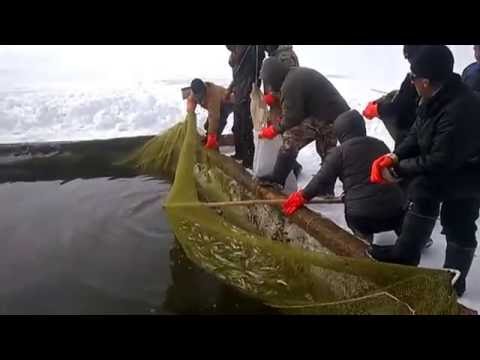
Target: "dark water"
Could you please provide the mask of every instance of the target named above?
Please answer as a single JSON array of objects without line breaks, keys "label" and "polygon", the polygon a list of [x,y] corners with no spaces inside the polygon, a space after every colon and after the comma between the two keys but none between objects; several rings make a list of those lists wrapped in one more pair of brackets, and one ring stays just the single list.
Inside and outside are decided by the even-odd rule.
[{"label": "dark water", "polygon": [[203,314],[226,313],[230,314],[271,312],[264,305],[245,297],[189,262],[174,237],[164,216],[161,206],[169,190],[169,184],[162,180],[144,177],[118,179],[100,178],[59,181],[15,182],[0,184],[0,314]]}]

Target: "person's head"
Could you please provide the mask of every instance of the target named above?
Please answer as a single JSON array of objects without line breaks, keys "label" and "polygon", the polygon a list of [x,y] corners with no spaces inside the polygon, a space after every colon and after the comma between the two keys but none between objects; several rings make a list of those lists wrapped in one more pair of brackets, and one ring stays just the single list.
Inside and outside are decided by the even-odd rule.
[{"label": "person's head", "polygon": [[425,46],[412,61],[411,68],[411,79],[419,95],[426,99],[430,98],[438,88],[450,78],[453,73],[454,62],[454,58],[452,53],[448,47],[444,45],[436,45],[432,46]]},{"label": "person's head", "polygon": [[474,45],[474,55],[477,62],[480,63],[480,45]]},{"label": "person's head", "polygon": [[406,60],[410,62],[408,63],[411,63],[415,57],[419,52],[424,45],[404,45],[403,48],[403,54]]},{"label": "person's head", "polygon": [[352,138],[358,137],[362,137],[366,136],[366,131],[365,122],[361,114],[356,110],[350,110],[345,112],[338,116],[334,123],[334,130],[336,138],[342,143]]},{"label": "person's head", "polygon": [[206,94],[206,86],[205,84],[202,80],[198,79],[193,79],[190,86],[192,90],[192,93],[195,99],[198,103],[202,103],[205,98]]},{"label": "person's head", "polygon": [[278,59],[274,57],[270,57],[264,61],[260,73],[260,77],[264,82],[266,90],[267,89],[274,92],[279,92],[284,81],[289,71],[289,67]]}]

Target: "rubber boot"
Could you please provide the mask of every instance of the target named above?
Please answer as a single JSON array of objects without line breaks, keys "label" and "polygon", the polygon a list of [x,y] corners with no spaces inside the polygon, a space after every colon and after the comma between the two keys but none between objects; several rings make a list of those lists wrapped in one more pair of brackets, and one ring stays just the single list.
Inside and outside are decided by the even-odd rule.
[{"label": "rubber boot", "polygon": [[296,154],[291,152],[279,152],[277,158],[273,171],[271,174],[258,178],[261,183],[270,183],[277,184],[284,187],[287,178],[294,166],[296,161]]},{"label": "rubber boot", "polygon": [[[430,238],[429,238],[424,245],[423,250],[425,250],[429,248],[433,245],[433,240]],[[398,237],[399,235],[400,237],[401,232],[401,228],[399,229],[394,230],[394,231]]]},{"label": "rubber boot", "polygon": [[470,269],[474,256],[475,252],[475,248],[465,248],[460,246],[454,242],[447,240],[446,256],[445,259],[444,268],[450,269],[454,269],[458,270],[462,273],[459,278],[454,285],[454,288],[456,292],[458,297],[461,297],[464,293],[466,289],[466,278]]},{"label": "rubber boot", "polygon": [[372,246],[369,250],[369,254],[375,259],[379,261],[406,265],[417,266],[420,262],[421,252],[427,241],[430,237],[435,225],[436,218],[420,215],[410,211],[405,216],[401,234],[398,238],[394,246],[383,247],[377,246]]}]

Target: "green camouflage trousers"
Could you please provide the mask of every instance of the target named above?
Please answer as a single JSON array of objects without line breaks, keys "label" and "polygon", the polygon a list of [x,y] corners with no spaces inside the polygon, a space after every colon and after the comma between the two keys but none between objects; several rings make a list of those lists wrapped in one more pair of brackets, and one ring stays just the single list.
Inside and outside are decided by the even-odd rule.
[{"label": "green camouflage trousers", "polygon": [[301,149],[309,144],[313,141],[316,141],[316,149],[323,162],[329,150],[337,146],[337,140],[334,133],[333,124],[327,124],[312,117],[310,117],[305,119],[301,124],[289,129],[282,134],[283,138],[283,144],[279,152],[293,152],[297,154]]}]

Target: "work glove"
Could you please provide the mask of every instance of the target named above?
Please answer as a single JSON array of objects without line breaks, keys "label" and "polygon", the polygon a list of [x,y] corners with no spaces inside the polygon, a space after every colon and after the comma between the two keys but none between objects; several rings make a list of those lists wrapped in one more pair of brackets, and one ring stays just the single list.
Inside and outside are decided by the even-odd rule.
[{"label": "work glove", "polygon": [[378,158],[372,163],[370,179],[370,182],[377,184],[383,184],[390,183],[384,178],[383,174],[384,170],[392,167],[396,164],[396,159],[395,155],[391,154],[387,154]]},{"label": "work glove", "polygon": [[217,139],[217,134],[208,134],[207,141],[205,145],[205,149],[209,149],[211,150],[218,149],[219,145]]},{"label": "work glove", "polygon": [[270,126],[262,128],[259,133],[259,135],[258,135],[260,139],[269,139],[269,140],[273,139],[278,135],[278,131],[276,129],[273,125],[270,125]]},{"label": "work glove", "polygon": [[283,213],[287,216],[291,216],[292,215],[299,209],[304,206],[306,200],[305,199],[303,193],[303,191],[299,191],[292,193],[282,205],[282,209]]},{"label": "work glove", "polygon": [[378,109],[378,103],[375,101],[371,101],[373,102],[369,102],[367,106],[364,110],[363,112],[363,116],[369,120],[371,120],[374,118],[379,116]]},{"label": "work glove", "polygon": [[278,97],[277,97],[270,92],[263,96],[263,99],[266,105],[270,106],[270,107],[277,103],[279,101]]}]

